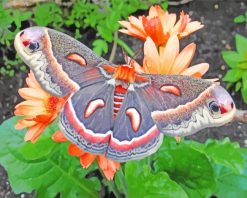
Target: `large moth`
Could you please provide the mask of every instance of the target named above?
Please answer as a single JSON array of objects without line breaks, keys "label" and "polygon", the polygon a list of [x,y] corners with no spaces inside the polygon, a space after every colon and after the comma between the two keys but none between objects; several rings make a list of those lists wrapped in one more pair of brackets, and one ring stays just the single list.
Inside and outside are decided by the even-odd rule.
[{"label": "large moth", "polygon": [[84,45],[65,34],[43,27],[32,27],[22,31],[15,36],[15,48],[20,56],[33,72],[37,80],[44,89],[51,94],[59,97],[71,95],[60,114],[59,125],[65,136],[73,143],[78,145],[81,149],[94,154],[105,154],[107,158],[122,162],[134,159],[140,159],[155,152],[162,143],[163,134],[171,136],[184,136],[192,134],[204,128],[209,127],[221,126],[232,120],[236,109],[233,100],[224,88],[209,81],[180,75],[152,75],[137,73],[134,68],[129,65],[115,65],[99,57]]}]

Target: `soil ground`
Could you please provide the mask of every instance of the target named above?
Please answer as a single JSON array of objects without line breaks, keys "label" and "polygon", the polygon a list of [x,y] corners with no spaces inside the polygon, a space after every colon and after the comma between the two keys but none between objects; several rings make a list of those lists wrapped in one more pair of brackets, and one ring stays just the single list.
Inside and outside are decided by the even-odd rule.
[{"label": "soil ground", "polygon": [[[192,19],[201,21],[205,26],[204,28],[195,34],[191,35],[188,39],[185,40],[185,43],[195,42],[197,45],[197,52],[193,60],[193,64],[204,62],[210,63],[210,68],[204,78],[217,78],[222,79],[227,70],[227,67],[224,62],[221,55],[221,50],[235,49],[234,35],[237,33],[247,36],[246,24],[234,24],[233,19],[234,17],[244,13],[247,9],[247,0],[192,0],[190,3],[178,6],[170,6],[168,11],[178,13],[183,10],[191,15]],[[21,101],[17,93],[18,89],[24,86],[24,81],[26,74],[22,73],[18,73],[14,78],[9,78],[4,76],[0,76],[0,123],[13,115],[13,109],[15,105]],[[247,145],[247,124],[239,123],[234,123],[225,127],[206,129],[192,136],[188,137],[188,139],[194,139],[203,143],[207,138],[219,139],[223,139],[224,137],[228,137],[233,141],[239,142],[241,146],[246,147]],[[6,173],[3,168],[0,167],[0,198],[32,197],[32,194],[25,194],[15,195],[11,190]],[[247,109],[247,105],[243,101],[240,94],[230,90],[230,92],[233,97],[238,108],[243,109]],[[126,40],[130,46],[134,46],[134,50],[139,50],[140,42],[133,40]],[[119,63],[122,62],[122,57],[121,50],[118,49],[115,63]],[[124,40],[128,37],[121,36]],[[221,82],[224,87],[226,85]]]}]

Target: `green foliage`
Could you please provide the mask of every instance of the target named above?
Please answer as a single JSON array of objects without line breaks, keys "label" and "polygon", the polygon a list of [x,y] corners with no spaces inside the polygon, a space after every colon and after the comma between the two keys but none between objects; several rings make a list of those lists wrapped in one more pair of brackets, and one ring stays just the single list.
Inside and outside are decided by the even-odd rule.
[{"label": "green foliage", "polygon": [[242,15],[240,15],[234,18],[234,23],[247,23],[247,11]]},{"label": "green foliage", "polygon": [[95,39],[92,45],[93,45],[93,51],[99,55],[104,54],[102,53],[107,53],[108,51],[108,46],[106,41],[102,39],[97,39],[96,41]]},{"label": "green foliage", "polygon": [[238,143],[233,143],[227,138],[221,141],[209,140],[204,144],[199,143],[192,141],[183,141],[177,144],[174,138],[164,137],[164,141],[161,147],[156,154],[142,160],[136,161],[131,161],[121,165],[121,170],[116,173],[114,182],[103,182],[101,186],[98,178],[86,176],[96,169],[95,164],[91,165],[89,169],[85,170],[80,166],[78,158],[70,156],[67,151],[68,143],[55,143],[50,138],[53,132],[58,129],[56,122],[49,126],[45,132],[35,144],[27,143],[22,142],[26,130],[16,131],[13,126],[17,123],[19,117],[13,117],[3,123],[0,127],[0,163],[4,166],[8,173],[10,183],[15,193],[28,192],[35,190],[35,197],[52,198],[59,193],[64,197],[72,198],[77,197],[98,197],[101,188],[107,188],[120,198],[122,193],[129,198],[140,197],[149,198],[153,197],[157,198],[161,197],[174,198],[178,197],[183,198],[200,198],[209,197],[215,195],[228,198],[233,197],[244,198],[247,192],[246,181],[247,183],[247,150],[239,147]]},{"label": "green foliage", "polygon": [[152,172],[151,167],[144,163],[142,162],[144,161],[136,162],[133,161],[131,162],[126,163],[125,168],[125,175],[127,187],[128,197],[133,198],[139,197],[146,198],[154,198],[152,197],[160,198],[164,197],[169,198],[173,198],[177,197],[182,198],[188,198],[188,197],[183,189],[176,182],[171,179],[167,173],[162,171],[155,173]]},{"label": "green foliage", "polygon": [[61,9],[57,4],[51,3],[46,3],[44,4],[37,4],[37,5],[34,9],[34,18],[33,20],[37,25],[42,26],[46,26],[50,25],[51,26],[55,29],[60,29],[60,28],[64,22],[63,21],[62,13],[63,13]]},{"label": "green foliage", "polygon": [[72,157],[67,154],[67,144],[61,144],[53,142],[50,138],[50,134],[58,129],[56,123],[48,127],[45,134],[34,144],[28,143],[24,143],[23,136],[26,130],[17,131],[13,128],[19,118],[13,117],[0,126],[0,163],[4,166],[8,173],[10,183],[15,193],[28,192],[36,191],[36,197],[40,197],[44,198],[53,197],[59,193],[64,197],[98,197],[100,188],[100,184],[97,178],[86,179],[86,175],[95,169],[95,166],[92,166],[87,170],[81,168],[78,159]]},{"label": "green foliage", "polygon": [[[120,26],[118,23],[119,20],[125,19],[131,14],[139,10],[145,10],[149,8],[152,4],[159,3],[163,6],[163,9],[167,10],[167,5],[166,1],[158,0],[144,0],[146,1],[138,0],[121,0],[123,1],[115,0],[109,1],[106,3],[103,1],[99,1],[96,3],[92,3],[86,0],[82,1],[77,1],[73,6],[71,13],[64,23],[67,25],[72,25],[74,24],[76,28],[76,32],[75,37],[79,39],[83,36],[80,32],[81,28],[85,29],[89,27],[97,30],[97,35],[95,39],[100,39],[100,42],[96,40],[98,42],[94,43],[94,50],[97,54],[101,56],[103,54],[108,52],[108,47],[106,51],[106,44],[111,44],[114,40],[114,33],[118,30]],[[124,45],[121,41],[116,42],[122,47],[132,54],[132,51],[130,51],[128,46]]]},{"label": "green foliage", "polygon": [[47,2],[49,3],[36,4],[33,9],[27,10],[28,11],[9,9],[4,9],[2,2],[0,5],[0,42],[2,46],[0,49],[3,55],[3,58],[0,57],[0,65],[1,67],[0,72],[2,75],[13,76],[16,71],[26,71],[25,67],[22,63],[20,67],[20,61],[14,57],[8,58],[15,50],[13,46],[13,41],[15,36],[22,28],[23,23],[41,26],[48,26],[52,28],[63,32],[67,32],[77,39],[83,39],[83,34],[90,28],[94,29],[97,33],[92,44],[93,46],[93,50],[100,56],[108,53],[109,45],[115,42],[120,46],[131,56],[134,54],[128,45],[122,40],[118,38],[114,38],[114,34],[120,27],[117,21],[125,19],[130,15],[138,10],[146,10],[153,4],[160,3],[165,11],[167,8],[166,0],[147,0],[143,1],[139,0],[126,0],[120,1],[116,0],[106,1],[98,1],[97,3],[87,0],[77,0],[71,8],[65,7],[61,7],[55,3]]},{"label": "green foliage", "polygon": [[236,51],[223,51],[222,53],[224,61],[225,61],[230,68],[225,75],[223,80],[229,83],[227,87],[229,88],[235,84],[235,91],[241,91],[244,102],[247,103],[247,38],[241,35],[237,34],[236,34],[235,38],[236,46]]},{"label": "green foliage", "polygon": [[216,184],[214,176],[213,169],[208,158],[205,154],[194,149],[190,145],[182,144],[177,144],[172,140],[166,139],[160,150],[157,154],[157,159],[155,163],[155,168],[156,172],[159,171],[166,171],[170,176],[173,180],[180,184],[189,197],[208,197],[214,189]]}]

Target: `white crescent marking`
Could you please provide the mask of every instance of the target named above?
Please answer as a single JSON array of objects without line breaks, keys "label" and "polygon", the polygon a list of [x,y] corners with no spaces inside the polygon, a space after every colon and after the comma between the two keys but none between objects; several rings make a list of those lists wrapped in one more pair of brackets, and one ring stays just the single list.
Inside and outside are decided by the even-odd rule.
[{"label": "white crescent marking", "polygon": [[95,99],[97,100],[90,101],[87,107],[86,108],[84,115],[85,118],[87,118],[94,113],[97,108],[101,108],[105,106],[105,102],[101,99]]},{"label": "white crescent marking", "polygon": [[130,119],[133,130],[136,132],[139,130],[141,122],[141,116],[139,112],[134,108],[129,108],[126,110],[126,114]]}]

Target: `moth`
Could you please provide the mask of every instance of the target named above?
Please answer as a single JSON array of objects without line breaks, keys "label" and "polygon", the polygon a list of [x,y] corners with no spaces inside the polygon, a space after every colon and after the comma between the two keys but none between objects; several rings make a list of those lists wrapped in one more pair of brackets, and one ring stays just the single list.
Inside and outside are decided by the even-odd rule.
[{"label": "moth", "polygon": [[224,125],[232,120],[236,109],[233,100],[224,88],[209,81],[180,75],[151,75],[136,72],[134,68],[127,64],[115,65],[99,57],[86,46],[67,35],[45,27],[32,27],[19,32],[15,39],[15,48],[20,56],[33,72],[37,80],[44,90],[55,96],[61,97],[71,95],[60,114],[59,121],[60,128],[68,139],[85,151],[95,154],[105,154],[107,158],[120,162],[143,158],[155,152],[161,144],[163,139],[163,134],[171,136],[185,136],[193,134],[204,128]]}]

